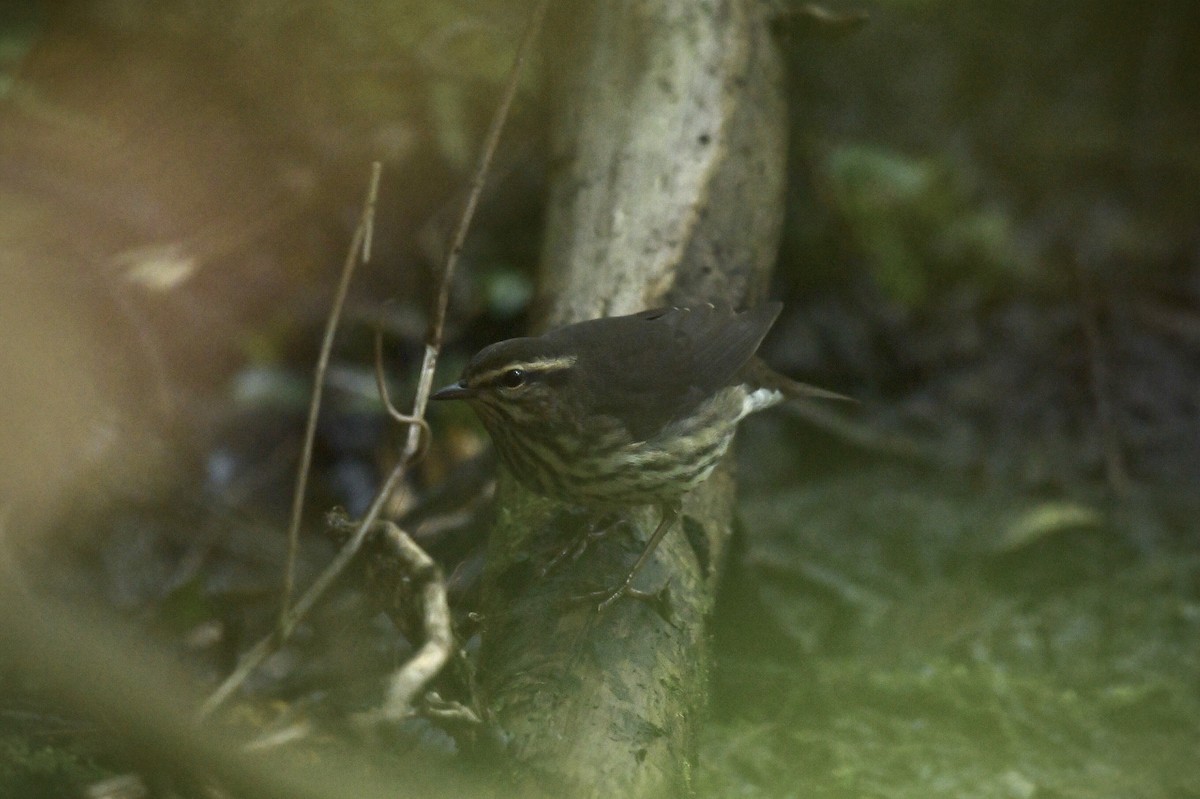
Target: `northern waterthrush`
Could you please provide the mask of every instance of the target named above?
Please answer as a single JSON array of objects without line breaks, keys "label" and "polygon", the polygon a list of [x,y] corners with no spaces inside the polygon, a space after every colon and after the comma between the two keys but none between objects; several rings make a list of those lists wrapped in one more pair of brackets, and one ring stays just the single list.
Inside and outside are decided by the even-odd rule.
[{"label": "northern waterthrush", "polygon": [[479,416],[504,464],[521,483],[538,493],[581,505],[604,507],[655,504],[661,508],[661,519],[626,579],[601,603],[602,608],[623,595],[637,594],[630,586],[678,515],[681,497],[708,477],[726,451],[741,419],[790,397],[846,398],[841,395],[790,380],[771,370],[754,355],[781,309],[781,303],[769,303],[741,313],[713,305],[662,309],[571,324],[535,337],[514,338],[489,345],[471,359],[458,382],[434,392],[432,399],[465,399]]}]

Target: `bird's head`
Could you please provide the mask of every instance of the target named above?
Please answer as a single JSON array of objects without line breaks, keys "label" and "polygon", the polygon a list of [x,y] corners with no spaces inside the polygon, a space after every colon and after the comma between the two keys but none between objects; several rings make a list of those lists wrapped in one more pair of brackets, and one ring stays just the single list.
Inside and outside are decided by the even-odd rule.
[{"label": "bird's head", "polygon": [[435,400],[461,399],[468,401],[480,416],[489,431],[502,425],[522,427],[546,423],[551,425],[559,411],[577,356],[556,347],[548,347],[543,338],[516,338],[489,345],[471,359],[458,381],[442,388],[430,397]]}]

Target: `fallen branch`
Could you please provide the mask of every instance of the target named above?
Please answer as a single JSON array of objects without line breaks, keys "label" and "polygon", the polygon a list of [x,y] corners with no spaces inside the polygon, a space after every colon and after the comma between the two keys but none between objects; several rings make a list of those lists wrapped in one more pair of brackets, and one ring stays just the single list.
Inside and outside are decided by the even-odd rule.
[{"label": "fallen branch", "polygon": [[441,570],[429,555],[395,524],[385,520],[376,525],[389,554],[401,568],[400,579],[406,582],[408,589],[406,600],[415,597],[421,620],[420,638],[424,641],[417,653],[392,674],[384,703],[380,708],[358,715],[359,723],[370,724],[403,720],[414,712],[414,700],[424,687],[439,673],[453,652],[455,644],[445,582]]}]

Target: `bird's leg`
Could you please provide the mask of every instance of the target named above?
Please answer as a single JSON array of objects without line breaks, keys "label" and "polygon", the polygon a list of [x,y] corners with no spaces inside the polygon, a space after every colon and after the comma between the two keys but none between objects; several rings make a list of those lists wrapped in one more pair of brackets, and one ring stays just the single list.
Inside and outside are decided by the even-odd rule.
[{"label": "bird's leg", "polygon": [[638,559],[620,586],[613,592],[603,591],[588,595],[589,600],[604,596],[597,609],[601,612],[622,596],[640,599],[654,599],[657,595],[632,589],[631,584],[649,560],[674,521],[680,516],[681,501],[677,499],[661,504],[661,520],[651,535]]},{"label": "bird's leg", "polygon": [[573,561],[578,560],[587,550],[591,544],[604,538],[620,525],[620,517],[610,518],[606,517],[597,522],[589,523],[582,534],[575,537],[564,545],[539,571],[540,577],[545,577],[563,563],[568,558]]}]

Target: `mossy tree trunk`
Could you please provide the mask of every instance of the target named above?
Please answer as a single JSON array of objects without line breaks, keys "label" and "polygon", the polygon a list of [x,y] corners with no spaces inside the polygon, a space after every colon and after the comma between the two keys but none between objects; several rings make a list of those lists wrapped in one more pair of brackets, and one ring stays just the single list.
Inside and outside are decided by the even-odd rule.
[{"label": "mossy tree trunk", "polygon": [[[552,180],[540,287],[548,325],[660,306],[717,300],[744,307],[759,302],[778,245],[783,201],[785,120],[781,68],[759,7],[742,0],[680,3],[669,0],[623,0],[562,8],[547,40],[559,45]],[[668,608],[625,599],[599,614],[594,604],[575,601],[581,593],[618,584],[657,521],[657,511],[637,508],[627,515],[637,529],[625,525],[573,561],[542,577],[538,570],[565,540],[601,518],[581,518],[502,479],[484,583],[481,685],[510,743],[519,782],[527,795],[632,796],[686,795],[692,791],[697,732],[707,704],[708,657],[705,625],[730,529],[735,484],[727,466],[685,499],[683,521],[670,531],[637,584],[651,591],[667,584]]]}]

